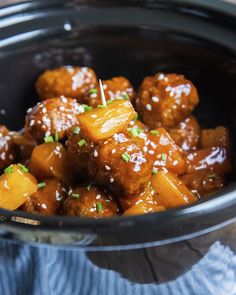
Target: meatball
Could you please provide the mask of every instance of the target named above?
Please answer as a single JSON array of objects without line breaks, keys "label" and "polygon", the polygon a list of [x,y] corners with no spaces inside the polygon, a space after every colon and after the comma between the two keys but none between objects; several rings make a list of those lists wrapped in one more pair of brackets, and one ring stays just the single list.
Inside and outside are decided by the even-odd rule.
[{"label": "meatball", "polygon": [[226,128],[222,126],[220,126],[214,129],[205,129],[202,131],[201,142],[201,147],[205,149],[206,148],[217,146],[219,146],[227,148],[229,151],[230,149],[230,139],[229,130]]},{"label": "meatball", "polygon": [[83,100],[84,94],[91,88],[95,87],[97,84],[97,78],[95,72],[91,69],[87,67],[80,67],[64,66],[66,67],[61,67],[53,70],[49,70],[43,73],[38,79],[36,83],[36,89],[39,96],[42,100],[50,98],[57,97],[62,95],[73,98],[77,99],[79,102]]},{"label": "meatball", "polygon": [[185,119],[193,111],[194,107],[198,104],[199,100],[197,91],[194,85],[182,75],[158,73],[156,75],[145,78],[141,85],[137,96],[136,103],[137,108],[141,115],[144,121],[149,127],[154,128],[164,126],[162,127],[168,128],[173,127]]},{"label": "meatball", "polygon": [[230,155],[226,148],[222,147],[211,147],[213,148],[202,149],[188,154],[187,159],[187,173],[192,173],[201,170],[206,170],[221,174],[230,173],[232,169],[232,167],[230,159]]},{"label": "meatball", "polygon": [[184,151],[189,151],[196,150],[198,146],[199,139],[201,134],[201,129],[198,123],[198,122],[194,116],[190,116],[185,119],[185,120],[181,122],[175,127],[170,129],[169,133],[171,137],[180,148]]},{"label": "meatball", "polygon": [[106,194],[102,191],[94,186],[89,185],[87,186],[81,186],[77,187],[70,193],[68,197],[65,201],[63,205],[63,214],[73,216],[89,217],[96,218],[108,217],[117,214],[118,210],[117,205],[111,196]]},{"label": "meatball", "polygon": [[58,213],[59,213],[61,201],[63,197],[64,193],[65,195],[64,189],[59,181],[55,179],[49,179],[38,184],[38,190],[33,195],[28,198],[26,202],[22,205],[21,209],[24,211],[32,213],[39,213],[45,215],[54,215]]},{"label": "meatball", "polygon": [[193,173],[188,174],[184,175],[181,179],[184,184],[194,193],[198,195],[199,197],[203,197],[208,196],[214,193],[215,193],[224,187],[225,183],[224,177],[221,175],[205,170],[201,170]]},{"label": "meatball", "polygon": [[24,129],[22,131],[18,132],[11,132],[11,135],[12,141],[14,145],[16,153],[16,158],[20,163],[24,163],[28,161],[31,157],[34,148],[35,148],[37,144],[36,140],[27,132],[26,133]]},{"label": "meatball", "polygon": [[73,132],[69,138],[67,142],[67,151],[68,161],[73,164],[71,166],[72,171],[76,174],[78,174],[84,178],[85,178],[88,173],[88,163],[90,160],[91,155],[94,149],[94,143],[89,139],[85,137],[79,127],[77,127],[79,126],[75,127]]},{"label": "meatball", "polygon": [[31,109],[29,109],[26,118],[26,129],[39,143],[43,141],[45,137],[52,136],[57,136],[59,140],[65,138],[67,134],[74,126],[78,124],[78,115],[83,112],[84,112],[84,108],[78,104],[76,100],[69,98],[61,97],[59,98],[53,98],[45,100],[37,105]]},{"label": "meatball", "polygon": [[13,143],[10,136],[9,131],[5,126],[1,125],[0,126],[0,170],[13,163],[13,162],[15,158],[15,152]]},{"label": "meatball", "polygon": [[[130,99],[131,101],[134,99],[135,95],[134,89],[129,80],[124,77],[114,77],[113,79],[107,80],[102,81],[104,92],[104,94],[106,98],[106,100],[125,99]],[[100,104],[102,104],[100,91],[98,85],[96,88],[90,89],[85,97],[85,103],[93,107],[95,107]]]},{"label": "meatball", "polygon": [[93,157],[89,163],[89,172],[92,178],[100,184],[106,186],[116,195],[120,196],[131,195],[144,189],[150,180],[152,169],[152,161],[148,154],[145,154],[136,142],[131,140],[123,133],[114,134],[114,135],[106,140],[99,143],[99,145],[94,149]]}]

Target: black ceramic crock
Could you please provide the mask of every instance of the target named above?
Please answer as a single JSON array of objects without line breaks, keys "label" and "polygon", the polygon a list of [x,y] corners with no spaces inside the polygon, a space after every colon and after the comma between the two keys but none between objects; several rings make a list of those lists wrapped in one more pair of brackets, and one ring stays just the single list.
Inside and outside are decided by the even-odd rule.
[{"label": "black ceramic crock", "polygon": [[[181,73],[190,79],[198,88],[201,101],[195,112],[203,127],[213,127],[221,124],[229,127],[232,137],[233,155],[235,155],[236,102],[235,98],[236,72],[236,5],[217,0],[211,1],[198,0],[180,1],[115,1],[111,0],[87,1],[60,1],[2,1],[0,5],[0,124],[5,124],[11,129],[19,129],[23,126],[26,109],[37,102],[34,85],[37,76],[46,69],[64,65],[80,65],[92,67],[101,79],[106,79],[114,76],[123,75],[129,78],[136,87],[145,76],[154,74],[158,71]],[[233,231],[236,226],[236,182],[232,174],[229,186],[221,192],[194,205],[143,216],[109,218],[100,220],[64,217],[60,216],[50,217],[29,214],[18,211],[12,212],[0,209],[0,232],[2,238],[37,245],[44,243],[75,249],[84,249],[91,251],[124,250],[158,246],[160,256],[164,257],[171,267],[171,252],[186,248],[189,253],[195,253],[189,241],[194,241],[204,249],[214,241],[223,239],[228,241],[225,233]],[[205,251],[190,260],[190,264],[203,255]],[[185,270],[186,266],[181,267],[181,262],[178,269]]]}]

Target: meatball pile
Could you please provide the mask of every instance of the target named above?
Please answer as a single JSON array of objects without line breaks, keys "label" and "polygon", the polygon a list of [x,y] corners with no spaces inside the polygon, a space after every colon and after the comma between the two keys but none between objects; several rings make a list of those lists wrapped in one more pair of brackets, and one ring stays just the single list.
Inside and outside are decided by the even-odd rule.
[{"label": "meatball pile", "polygon": [[[222,126],[212,129],[202,129],[197,119],[192,113],[199,102],[199,96],[195,85],[182,75],[159,73],[145,78],[138,89],[134,89],[130,81],[124,77],[116,77],[102,81],[102,89],[99,85],[96,73],[88,67],[66,66],[43,72],[36,82],[36,90],[40,101],[27,111],[24,128],[19,132],[11,132],[4,126],[0,126],[0,169],[4,177],[11,172],[11,166],[16,163],[35,178],[38,189],[23,202],[19,209],[28,212],[49,215],[57,214],[84,217],[100,218],[118,215],[131,215],[165,211],[169,208],[192,204],[200,198],[206,197],[222,189],[227,183],[227,175],[231,172],[230,149],[230,138],[228,129]],[[104,94],[106,101],[102,99]]]}]

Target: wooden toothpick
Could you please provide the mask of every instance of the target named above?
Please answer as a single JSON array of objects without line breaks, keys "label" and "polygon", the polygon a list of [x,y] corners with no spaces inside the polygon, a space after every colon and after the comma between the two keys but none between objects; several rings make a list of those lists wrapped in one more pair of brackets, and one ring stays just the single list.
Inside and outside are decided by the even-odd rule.
[{"label": "wooden toothpick", "polygon": [[101,79],[99,79],[100,92],[101,94],[102,103],[106,108],[107,105],[105,96],[103,87]]}]

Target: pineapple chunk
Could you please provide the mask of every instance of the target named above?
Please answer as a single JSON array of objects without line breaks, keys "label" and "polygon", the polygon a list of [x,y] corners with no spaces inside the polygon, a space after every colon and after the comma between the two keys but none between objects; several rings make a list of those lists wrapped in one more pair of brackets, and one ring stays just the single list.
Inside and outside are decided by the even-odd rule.
[{"label": "pineapple chunk", "polygon": [[130,101],[124,100],[117,100],[114,101],[106,107],[97,108],[91,111],[89,111],[79,115],[78,118],[82,129],[86,137],[87,137],[93,141],[96,142],[109,137],[116,133],[118,133],[126,129],[131,120],[135,117],[136,113]]},{"label": "pineapple chunk", "polygon": [[37,191],[37,182],[33,175],[30,174],[26,168],[22,165],[12,165],[5,169],[5,173],[0,177],[0,207],[4,209],[10,210],[14,210],[21,206],[31,195]]},{"label": "pineapple chunk", "polygon": [[173,174],[169,172],[164,171],[160,171],[156,173],[158,174],[153,175],[151,179],[151,183],[152,187],[154,190],[155,194],[154,198],[158,205],[163,206],[166,208],[171,208],[186,205],[188,205],[196,201],[196,198],[192,192],[188,190],[188,188]]}]

